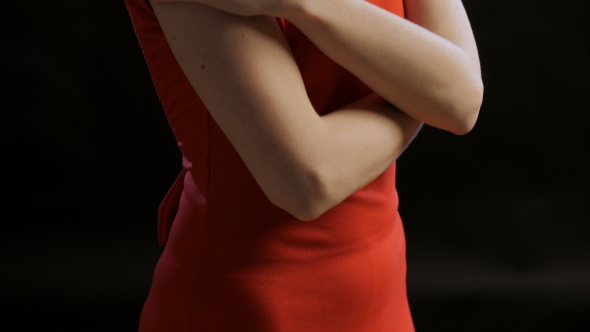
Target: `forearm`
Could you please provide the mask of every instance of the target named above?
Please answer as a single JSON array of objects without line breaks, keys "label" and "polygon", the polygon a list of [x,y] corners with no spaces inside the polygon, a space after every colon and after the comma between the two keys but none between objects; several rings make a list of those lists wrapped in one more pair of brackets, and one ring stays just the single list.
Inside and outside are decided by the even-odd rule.
[{"label": "forearm", "polygon": [[[290,211],[300,211],[296,216],[300,219],[306,221],[315,219],[381,175],[402,153],[410,143],[420,128],[421,123],[402,112],[377,94],[373,93],[340,109],[310,121],[310,125],[305,136],[298,136],[293,143],[304,148],[295,160],[304,160],[308,166],[303,168],[312,171],[302,175],[297,182],[307,184],[297,186],[303,188],[312,188],[307,192],[298,190],[302,197],[295,200],[291,197],[283,196],[285,202],[277,201],[273,203]],[[270,155],[259,156],[269,162],[264,166],[274,169],[273,160],[280,160]],[[292,208],[287,207],[295,201],[299,201],[299,206]],[[285,180],[290,178],[285,174],[277,178]],[[286,169],[284,173],[291,173]]]},{"label": "forearm", "polygon": [[[302,221],[314,220],[381,175],[403,152],[411,142],[421,127],[422,123],[412,118],[375,93],[371,94],[324,116],[317,116],[314,110],[306,110],[300,113],[301,122],[290,121],[292,131],[302,133],[293,138],[294,153],[287,163],[284,162],[285,151],[274,147],[258,149],[264,154],[255,157],[246,149],[240,149],[240,144],[235,145],[260,185],[271,180],[279,187],[300,188],[292,190],[295,197],[276,195],[273,203],[292,213]],[[302,175],[296,170],[301,168],[295,164],[308,165],[302,168],[310,171]],[[301,105],[312,106],[302,101]]]},{"label": "forearm", "polygon": [[[483,90],[475,45],[471,45],[468,52],[448,40],[460,41],[468,39],[464,32],[456,31],[458,27],[449,27],[440,31],[447,39],[433,33],[422,27],[367,2],[356,0],[315,0],[303,2],[307,4],[301,9],[284,13],[284,17],[293,23],[317,45],[324,53],[358,77],[373,90],[412,117],[433,126],[456,133],[462,133],[475,122],[481,101]],[[466,21],[466,17],[461,13],[449,13],[450,19]]]},{"label": "forearm", "polygon": [[314,215],[320,215],[375,179],[387,169],[402,153],[409,144],[420,127],[421,123],[405,114],[378,95],[374,93],[341,109],[321,117],[326,130],[325,144],[320,145],[323,150],[316,154],[322,156],[321,160],[315,162],[316,166],[316,171],[323,185],[320,201],[314,206]]}]

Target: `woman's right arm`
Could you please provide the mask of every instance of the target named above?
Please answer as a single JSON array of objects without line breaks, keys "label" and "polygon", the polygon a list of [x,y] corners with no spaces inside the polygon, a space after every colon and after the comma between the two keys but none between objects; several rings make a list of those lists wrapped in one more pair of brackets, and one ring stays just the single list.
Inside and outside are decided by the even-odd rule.
[{"label": "woman's right arm", "polygon": [[338,111],[322,117],[317,114],[309,100],[297,65],[275,18],[263,16],[247,17],[238,16],[194,3],[152,3],[153,7],[162,28],[179,64],[213,118],[228,138],[269,200],[301,220],[312,220],[376,178],[402,153],[421,123],[400,112],[375,93]]}]

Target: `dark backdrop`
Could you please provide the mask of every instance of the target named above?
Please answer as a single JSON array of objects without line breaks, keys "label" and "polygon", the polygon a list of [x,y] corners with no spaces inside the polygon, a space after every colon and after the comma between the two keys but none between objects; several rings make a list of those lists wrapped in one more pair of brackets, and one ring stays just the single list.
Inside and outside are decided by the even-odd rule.
[{"label": "dark backdrop", "polygon": [[[461,137],[426,127],[398,162],[398,185],[407,241],[409,299],[418,331],[590,331],[589,192],[587,122],[590,61],[588,6],[585,1],[515,0],[511,1],[465,0],[479,47],[486,91],[479,122],[469,135]],[[156,212],[159,203],[180,170],[180,155],[155,93],[144,60],[122,1],[25,0],[0,2],[0,69],[2,100],[0,118],[2,228],[0,246],[0,331],[23,331],[53,326],[64,331],[134,331],[160,249],[156,241]]]}]

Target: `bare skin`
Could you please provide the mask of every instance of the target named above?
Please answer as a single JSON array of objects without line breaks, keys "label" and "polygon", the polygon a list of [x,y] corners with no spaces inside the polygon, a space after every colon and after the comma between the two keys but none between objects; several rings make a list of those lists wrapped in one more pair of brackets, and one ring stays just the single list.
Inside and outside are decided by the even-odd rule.
[{"label": "bare skin", "polygon": [[284,17],[293,23],[327,55],[355,75],[381,96],[412,117],[430,125],[460,135],[468,133],[475,125],[483,97],[483,86],[478,53],[471,26],[461,0],[404,0],[407,20],[363,0],[151,0],[156,3],[184,1],[203,4],[240,15],[264,15]]},{"label": "bare skin", "polygon": [[[392,82],[404,75],[383,79],[373,73],[384,68],[364,64],[365,76],[378,77],[370,86],[377,92],[329,115],[321,117],[314,110],[308,98],[297,65],[275,19],[265,16],[239,16],[195,3],[162,3],[158,0],[151,1],[169,43],[180,65],[211,114],[238,152],[269,200],[301,220],[312,220],[376,178],[400,156],[422,123],[403,113],[375,88],[376,81]],[[447,119],[449,131],[459,133],[468,132],[467,120],[451,112],[441,112],[446,106],[441,102],[437,109],[424,107],[422,112],[436,119]],[[412,64],[409,57],[397,52],[388,61],[398,60],[405,65],[395,69],[406,71],[405,67],[411,67],[407,74],[422,67],[417,63]],[[422,75],[422,89],[407,90],[409,94],[437,95],[428,91],[427,81],[423,76],[429,74],[427,69]],[[335,32],[336,47],[349,48],[350,60],[362,53],[354,52],[354,46],[346,45]],[[420,96],[405,97],[398,90],[400,101],[412,105],[411,100]],[[415,83],[401,81],[396,84],[401,87]],[[321,21],[309,18],[310,27]],[[324,35],[313,41],[319,46]],[[363,75],[347,68],[363,80]],[[305,23],[299,23],[303,32]],[[381,90],[392,91],[387,86]],[[425,26],[433,22],[425,20]],[[234,0],[246,2],[251,0]]]}]

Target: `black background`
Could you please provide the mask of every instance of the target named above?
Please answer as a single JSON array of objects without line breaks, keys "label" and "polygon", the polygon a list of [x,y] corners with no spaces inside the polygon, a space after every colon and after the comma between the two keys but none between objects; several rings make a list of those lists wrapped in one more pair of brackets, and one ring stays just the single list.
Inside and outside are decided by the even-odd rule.
[{"label": "black background", "polygon": [[[409,297],[417,331],[590,331],[590,219],[587,124],[590,119],[588,103],[590,46],[588,8],[586,1],[515,0],[511,1],[465,0],[479,48],[486,93],[478,124],[469,135],[461,137],[426,127],[398,162],[398,186],[407,239]],[[181,168],[179,152],[156,95],[123,1],[24,0],[0,2],[0,70],[2,99],[0,121],[2,230],[0,234],[0,331],[27,331],[44,327],[72,331],[135,331],[137,321],[160,250],[155,239],[157,206]]]}]

